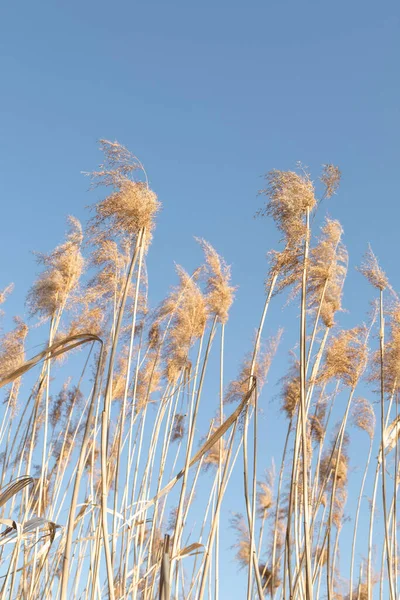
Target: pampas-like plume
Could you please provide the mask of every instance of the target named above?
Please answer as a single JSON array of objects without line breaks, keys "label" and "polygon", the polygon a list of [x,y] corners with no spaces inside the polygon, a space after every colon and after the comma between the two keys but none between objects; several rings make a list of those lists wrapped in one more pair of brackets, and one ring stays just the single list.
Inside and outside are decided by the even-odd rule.
[{"label": "pampas-like plume", "polygon": [[367,359],[366,336],[366,331],[365,327],[361,326],[348,330],[342,331],[331,342],[326,352],[324,365],[318,378],[321,381],[327,381],[333,378],[341,379],[348,387],[354,388],[365,369]]},{"label": "pampas-like plume", "polygon": [[273,485],[274,473],[272,468],[271,471],[267,472],[265,479],[265,481],[258,482],[257,505],[257,512],[260,517],[265,518],[267,515],[273,504]]},{"label": "pampas-like plume", "polygon": [[80,250],[83,238],[81,224],[76,218],[69,216],[69,230],[66,241],[49,254],[38,254],[38,262],[46,268],[36,281],[30,290],[27,297],[27,303],[31,314],[41,316],[46,319],[54,316],[57,310],[64,307],[71,294],[77,287],[83,269],[84,261]]},{"label": "pampas-like plume", "polygon": [[134,180],[130,178],[133,172],[139,168],[146,177],[144,169],[139,160],[123,146],[117,142],[110,142],[106,140],[101,140],[101,148],[105,159],[99,170],[88,174],[91,178],[94,186],[112,186],[113,192],[94,206],[95,214],[88,229],[95,239],[100,240],[108,237],[110,228],[117,238],[126,235],[130,237],[138,235],[139,231],[146,230],[146,244],[150,242],[155,216],[160,208],[160,204],[155,193],[148,187],[147,176],[145,182]]},{"label": "pampas-like plume", "polygon": [[293,359],[293,363],[290,367],[288,372],[282,379],[283,386],[280,394],[282,401],[282,408],[289,420],[292,419],[299,405],[300,399],[300,385],[299,362],[297,359]]},{"label": "pampas-like plume", "polygon": [[267,187],[260,192],[266,195],[267,199],[267,203],[265,209],[259,212],[259,214],[268,214],[273,218],[279,230],[283,233],[286,243],[291,247],[298,244],[303,239],[306,229],[305,224],[303,220],[307,210],[312,211],[316,204],[313,184],[307,172],[303,171],[301,175],[291,171],[285,171],[273,170],[266,175]]},{"label": "pampas-like plume", "polygon": [[384,290],[388,285],[388,280],[384,272],[379,265],[378,261],[371,248],[370,245],[364,257],[364,261],[359,268],[359,271],[364,275],[371,285],[380,290]]},{"label": "pampas-like plume", "polygon": [[136,385],[135,408],[136,412],[138,412],[144,408],[148,403],[152,402],[152,394],[159,390],[159,386],[161,378],[161,371],[158,362],[158,353],[153,351],[149,353],[146,361],[139,371]]},{"label": "pampas-like plume", "polygon": [[230,268],[209,243],[202,239],[198,239],[205,255],[206,267],[206,300],[209,312],[212,316],[217,316],[222,323],[226,323],[228,319],[228,313],[234,298],[234,289],[230,284],[231,275]]},{"label": "pampas-like plume", "polygon": [[347,270],[348,256],[347,252],[341,241],[343,231],[339,222],[331,219],[326,219],[319,242],[311,251],[308,271],[307,294],[308,308],[316,310],[323,298],[320,314],[326,327],[333,327],[334,315],[341,307],[341,298],[343,285]]},{"label": "pampas-like plume", "polygon": [[171,319],[168,334],[166,357],[166,377],[171,382],[176,381],[183,368],[187,365],[189,350],[196,340],[202,336],[207,322],[207,312],[205,299],[193,276],[191,277],[178,265],[177,270],[180,281],[179,285],[162,304],[157,313],[157,322],[160,323],[167,319]]},{"label": "pampas-like plume", "polygon": [[375,414],[372,406],[370,402],[363,398],[359,398],[355,400],[352,412],[353,420],[354,425],[360,429],[366,432],[371,441],[373,439],[375,430],[376,420]]},{"label": "pampas-like plume", "polygon": [[343,448],[338,459],[338,449],[333,450],[333,455],[332,453],[332,449],[326,451],[320,465],[320,479],[322,483],[328,480],[330,474],[336,474],[336,490],[346,485],[348,476],[348,457]]},{"label": "pampas-like plume", "polygon": [[104,163],[100,165],[99,170],[91,173],[84,173],[91,177],[94,186],[101,185],[111,186],[116,184],[120,179],[131,175],[133,171],[143,168],[138,158],[117,141],[112,142],[104,139],[99,139],[100,148],[105,158]]},{"label": "pampas-like plume", "polygon": [[329,198],[337,192],[340,183],[341,175],[340,169],[336,166],[332,164],[323,164],[323,170],[322,174],[320,178],[322,182],[325,186],[324,198]]},{"label": "pampas-like plume", "polygon": [[28,327],[19,317],[15,317],[14,320],[15,325],[14,329],[3,336],[0,341],[0,380],[4,379],[6,375],[18,369],[23,364],[25,360],[24,345],[26,337],[28,333]]},{"label": "pampas-like plume", "polygon": [[93,231],[99,231],[104,227],[118,233],[124,233],[130,235],[137,235],[141,229],[146,229],[147,232],[151,232],[154,225],[154,218],[160,207],[156,194],[147,187],[146,183],[140,182],[134,182],[127,179],[120,182],[117,190],[96,205],[95,209],[96,213],[92,223]]},{"label": "pampas-like plume", "polygon": [[237,549],[235,557],[241,568],[247,567],[250,561],[250,538],[248,529],[246,523],[242,514],[238,513],[231,518],[231,526],[234,530],[236,532],[237,540],[234,546]]},{"label": "pampas-like plume", "polygon": [[[283,330],[279,330],[275,337],[271,338],[268,343],[264,352],[260,352],[256,361],[253,373],[256,379],[258,392],[260,392],[266,380],[271,363],[279,345]],[[249,379],[251,370],[253,355],[248,353],[243,362],[238,378],[230,383],[226,392],[224,400],[225,403],[230,403],[242,400],[243,396],[249,391]]]}]

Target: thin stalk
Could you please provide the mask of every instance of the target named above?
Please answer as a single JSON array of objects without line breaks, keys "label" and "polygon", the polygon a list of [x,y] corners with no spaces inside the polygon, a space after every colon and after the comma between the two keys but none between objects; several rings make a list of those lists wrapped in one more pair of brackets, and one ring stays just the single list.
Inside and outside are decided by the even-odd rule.
[{"label": "thin stalk", "polygon": [[383,446],[385,427],[385,412],[384,403],[385,399],[384,384],[384,326],[383,303],[383,291],[381,288],[380,293],[380,377],[381,411],[381,432],[382,454],[382,460],[381,464],[382,470],[382,496],[385,532],[385,541],[387,564],[389,585],[390,597],[391,600],[395,600],[395,595],[393,583],[393,574],[392,569],[393,565],[392,561],[388,527],[386,493],[386,467],[385,450]]},{"label": "thin stalk", "polygon": [[[252,559],[249,563],[247,593],[248,600],[250,599],[252,591],[252,569],[254,568],[259,598],[262,600],[263,596],[262,585],[258,567],[258,559],[254,539],[253,511],[251,506],[255,505],[250,503],[248,480],[248,436],[249,416],[248,407],[245,412],[243,431],[243,465],[244,491],[247,517],[250,536],[250,554]],[[278,276],[278,272],[275,272],[271,279],[260,322],[257,332],[253,353],[249,377],[249,391],[254,382],[254,376],[261,340],[262,333],[267,313]],[[255,465],[253,465],[253,482],[256,477]]]},{"label": "thin stalk", "polygon": [[353,590],[353,576],[355,553],[356,541],[357,533],[361,502],[363,497],[364,489],[371,458],[373,442],[372,436],[370,439],[369,450],[365,468],[362,481],[357,505],[353,535],[351,556],[350,577],[350,583],[349,600],[352,600]]},{"label": "thin stalk", "polygon": [[307,268],[309,249],[310,215],[309,210],[307,207],[306,218],[306,233],[304,245],[304,263],[302,279],[301,310],[300,339],[300,412],[301,428],[302,450],[303,502],[304,545],[305,553],[306,587],[306,600],[312,600],[313,596],[312,577],[311,552],[309,513],[308,482],[308,464],[307,441],[307,421],[306,398],[306,370],[307,366],[306,355],[306,300]]},{"label": "thin stalk", "polygon": [[103,345],[102,342],[99,356],[97,370],[94,387],[87,417],[83,439],[78,461],[74,485],[69,512],[66,534],[65,549],[63,555],[63,559],[61,579],[61,585],[60,600],[67,600],[68,588],[68,581],[73,534],[75,522],[75,516],[80,484],[83,475],[86,459],[86,453],[90,438],[93,414],[95,402],[100,384],[102,364],[103,362]]},{"label": "thin stalk", "polygon": [[[196,423],[199,406],[200,398],[203,386],[206,368],[216,325],[216,318],[215,318],[211,328],[205,353],[202,366],[198,389],[196,395],[196,399],[191,416],[189,430],[183,479],[181,488],[176,521],[176,528],[173,542],[172,557],[174,557],[177,553],[177,543],[180,537],[180,532],[184,525],[182,518],[186,491],[190,459],[194,440],[195,425]],[[172,558],[171,565],[172,570],[175,562]],[[194,383],[193,390],[194,394],[196,391]]]}]

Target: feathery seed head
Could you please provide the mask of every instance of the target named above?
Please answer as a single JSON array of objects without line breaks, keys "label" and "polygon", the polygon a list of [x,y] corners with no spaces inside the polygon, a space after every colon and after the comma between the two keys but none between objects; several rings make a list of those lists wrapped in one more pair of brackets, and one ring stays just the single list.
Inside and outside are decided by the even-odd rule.
[{"label": "feathery seed head", "polygon": [[281,379],[283,386],[281,393],[282,404],[282,408],[289,420],[292,419],[296,411],[300,401],[300,365],[298,360],[294,358],[294,353],[292,356],[293,362],[289,369],[288,373]]},{"label": "feathery seed head", "polygon": [[329,198],[333,196],[337,192],[340,182],[341,177],[341,173],[340,169],[336,166],[332,164],[323,164],[323,170],[322,174],[320,178],[322,182],[325,186],[325,190],[324,197]]},{"label": "feathery seed head", "polygon": [[25,345],[25,340],[28,333],[28,327],[22,320],[20,317],[15,317],[14,320],[15,326],[13,330],[3,335],[0,341],[0,380],[6,377],[10,373],[14,371],[24,363],[25,357],[25,353],[24,349]]},{"label": "feathery seed head", "polygon": [[326,351],[325,362],[318,380],[322,382],[335,378],[343,380],[344,384],[354,389],[365,369],[367,358],[366,335],[366,328],[363,326],[340,332],[336,338],[332,339],[330,344]]},{"label": "feathery seed head", "polygon": [[274,470],[273,468],[266,473],[265,481],[258,482],[257,503],[257,511],[260,517],[265,518],[273,503],[273,496],[274,474]]},{"label": "feathery seed head", "polygon": [[370,402],[363,398],[357,398],[354,403],[352,415],[354,425],[360,429],[366,432],[371,440],[373,439],[375,430],[376,420],[375,414],[372,406]]},{"label": "feathery seed head", "polygon": [[339,457],[338,448],[334,450],[331,449],[326,451],[321,461],[320,472],[320,479],[322,484],[331,476],[331,480],[336,472],[336,489],[346,486],[348,475],[348,457],[344,448],[342,448]]},{"label": "feathery seed head", "polygon": [[63,308],[77,287],[84,265],[84,261],[80,250],[82,242],[82,228],[79,221],[73,217],[69,217],[69,230],[66,241],[49,254],[38,254],[38,262],[44,265],[45,269],[29,291],[27,298],[27,303],[32,315],[38,314],[46,318],[53,317],[58,309]]},{"label": "feathery seed head", "polygon": [[307,172],[303,171],[302,175],[289,171],[272,170],[266,176],[267,186],[261,193],[265,194],[268,200],[265,210],[260,214],[268,214],[273,218],[279,230],[283,233],[287,243],[296,245],[304,237],[306,229],[303,220],[307,210],[311,211],[315,207],[316,203],[313,184]]},{"label": "feathery seed head", "polygon": [[188,363],[188,357],[191,346],[203,335],[207,320],[207,312],[205,299],[193,276],[189,276],[179,265],[177,269],[180,281],[179,285],[162,304],[158,311],[157,323],[168,319],[169,322],[166,356],[166,374],[168,381],[174,382]]},{"label": "feathery seed head", "polygon": [[359,270],[366,278],[373,287],[377,288],[381,291],[388,287],[389,283],[387,277],[384,272],[379,265],[378,261],[371,248],[370,245],[364,257],[364,260],[359,269]]},{"label": "feathery seed head", "polygon": [[[316,247],[311,250],[308,270],[307,293],[308,307],[313,310],[317,310],[322,300],[321,311],[321,316],[325,326],[332,327],[334,322],[334,315],[341,307],[341,298],[344,281],[347,271],[348,257],[346,249],[341,242],[342,228],[338,221],[327,219],[322,229],[322,234]],[[297,291],[301,288],[297,284]]]},{"label": "feathery seed head", "polygon": [[311,415],[309,418],[309,422],[311,434],[312,438],[314,442],[319,443],[323,440],[324,436],[325,430],[323,423],[318,415]]},{"label": "feathery seed head", "polygon": [[149,403],[154,401],[152,398],[152,394],[156,393],[160,388],[159,386],[161,378],[161,372],[160,370],[157,351],[151,351],[148,355],[147,360],[139,371],[136,389],[136,403],[135,408],[136,412],[140,411]]},{"label": "feathery seed head", "polygon": [[[106,140],[101,140],[101,148],[105,159],[99,170],[89,174],[92,179],[94,187],[102,185],[113,187],[112,193],[95,205],[95,214],[88,229],[96,241],[108,236],[110,228],[117,237],[126,235],[130,237],[135,236],[143,229],[146,233],[144,242],[146,249],[151,239],[151,233],[153,229],[155,216],[160,208],[160,204],[155,193],[149,188],[145,171],[139,160],[123,146],[117,142],[110,142]],[[145,182],[133,180],[131,175],[137,168],[141,170],[146,178]]]},{"label": "feathery seed head", "polygon": [[235,530],[237,537],[237,541],[234,547],[237,549],[236,555],[235,557],[239,564],[241,568],[245,568],[249,564],[251,556],[251,548],[249,532],[242,514],[238,513],[232,517],[231,522],[231,527]]},{"label": "feathery seed head", "polygon": [[230,268],[209,243],[202,239],[198,239],[205,255],[206,265],[206,301],[210,314],[218,317],[223,324],[228,320],[228,313],[234,297],[234,289],[230,284],[231,275]]},{"label": "feathery seed head", "polygon": [[[274,356],[277,350],[283,331],[279,330],[276,336],[268,341],[267,345],[264,351],[259,352],[257,358],[252,375],[256,378],[258,392],[260,392],[265,382]],[[224,401],[225,403],[240,402],[249,390],[249,384],[250,380],[253,355],[249,353],[245,358],[242,364],[238,378],[230,383],[226,392]]]}]

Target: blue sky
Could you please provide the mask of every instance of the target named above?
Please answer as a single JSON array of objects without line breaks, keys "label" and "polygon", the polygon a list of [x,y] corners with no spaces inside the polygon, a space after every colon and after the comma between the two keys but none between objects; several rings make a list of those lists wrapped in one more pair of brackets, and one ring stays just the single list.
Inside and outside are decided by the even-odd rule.
[{"label": "blue sky", "polygon": [[[340,192],[327,207],[331,215],[342,222],[350,258],[350,274],[346,284],[344,324],[354,325],[365,318],[369,302],[363,295],[367,287],[355,269],[369,241],[395,287],[399,290],[398,257],[399,217],[398,178],[400,126],[399,109],[400,8],[398,2],[340,1],[336,2],[255,1],[151,2],[106,1],[23,2],[3,6],[1,24],[1,137],[0,154],[2,218],[0,288],[14,280],[16,287],[8,312],[24,313],[24,297],[37,269],[30,251],[48,251],[63,239],[67,213],[86,220],[86,206],[98,198],[80,172],[94,169],[100,160],[96,139],[116,139],[138,154],[163,205],[148,261],[152,303],[158,302],[174,281],[174,261],[191,270],[202,258],[192,236],[201,236],[210,241],[232,266],[233,282],[239,286],[228,332],[230,376],[249,347],[263,301],[263,281],[266,268],[265,253],[279,241],[271,222],[252,219],[261,202],[256,192],[263,186],[262,175],[271,168],[292,169],[299,160],[317,177],[322,163],[338,163],[344,175]],[[273,310],[268,334],[297,314],[295,308],[283,314],[280,307]],[[228,558],[226,570],[233,578],[235,569]],[[277,417],[274,408],[268,408],[271,420]]]}]

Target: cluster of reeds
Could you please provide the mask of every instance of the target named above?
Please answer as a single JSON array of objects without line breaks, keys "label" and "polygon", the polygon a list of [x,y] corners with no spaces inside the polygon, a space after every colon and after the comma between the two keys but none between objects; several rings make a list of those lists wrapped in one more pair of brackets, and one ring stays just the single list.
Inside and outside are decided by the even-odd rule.
[{"label": "cluster of reeds", "polygon": [[[140,161],[118,142],[101,141],[104,163],[90,176],[94,187],[105,188],[104,198],[95,205],[86,229],[70,216],[67,239],[50,254],[37,256],[42,270],[26,296],[31,324],[46,332],[42,350],[35,355],[26,351],[29,328],[21,319],[1,338],[0,384],[4,392],[0,433],[1,461],[0,599],[173,599],[224,598],[224,565],[226,548],[221,548],[221,529],[230,525],[221,509],[234,470],[244,473],[242,485],[235,488],[239,511],[229,519],[238,539],[232,553],[246,573],[243,597],[310,600],[314,598],[371,600],[380,588],[381,597],[398,598],[397,490],[399,481],[400,302],[370,249],[360,269],[376,291],[377,305],[367,323],[342,331],[335,317],[340,310],[348,262],[339,221],[326,218],[319,232],[312,229],[316,212],[339,188],[340,170],[326,164],[316,185],[306,170],[269,172],[266,178],[265,205],[258,214],[271,216],[282,236],[282,248],[270,251],[265,297],[253,346],[234,381],[225,381],[225,330],[235,293],[229,267],[208,242],[199,239],[205,263],[191,274],[177,266],[178,284],[156,309],[148,306],[149,278],[145,262],[160,204]],[[298,341],[286,376],[281,380],[281,410],[287,420],[287,432],[279,468],[270,468],[260,447],[259,396],[280,340],[280,330],[264,342],[268,307],[286,292],[299,302]],[[351,485],[353,469],[349,463],[350,433],[355,426],[366,433],[365,452],[359,452],[363,472],[360,490]],[[214,404],[208,429],[201,431],[202,415],[211,411],[203,392],[211,361],[215,362]],[[349,531],[348,494],[359,498]],[[346,524],[345,544],[352,550],[349,562],[341,561],[340,550]],[[369,534],[360,538],[359,518],[368,513]],[[367,490],[374,447],[376,452],[374,486]],[[360,385],[372,398],[359,398]],[[3,303],[11,291],[10,285],[0,296]],[[375,411],[380,424],[375,441]],[[380,342],[374,350],[375,329]]]}]

